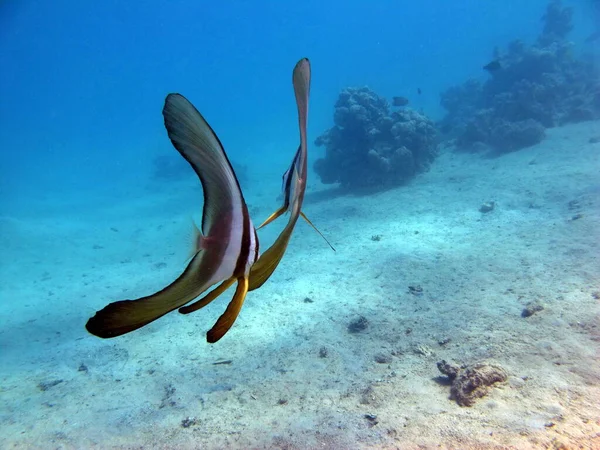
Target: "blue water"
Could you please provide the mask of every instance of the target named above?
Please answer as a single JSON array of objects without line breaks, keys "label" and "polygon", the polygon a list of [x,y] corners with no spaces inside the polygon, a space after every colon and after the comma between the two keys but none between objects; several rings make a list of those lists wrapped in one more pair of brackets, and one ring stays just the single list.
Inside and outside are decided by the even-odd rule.
[{"label": "blue water", "polygon": [[[539,31],[539,19],[545,0],[495,2],[426,0],[421,2],[359,1],[248,2],[244,1],[210,2],[181,1],[132,3],[119,1],[81,2],[7,1],[0,6],[0,158],[3,208],[16,208],[44,192],[63,196],[84,190],[102,190],[120,184],[136,183],[137,176],[144,176],[153,155],[172,152],[162,125],[161,106],[167,93],[179,91],[191,99],[214,127],[232,158],[251,165],[261,157],[287,162],[287,152],[297,141],[295,112],[289,70],[300,57],[310,57],[313,67],[310,136],[318,135],[331,124],[333,102],[343,87],[368,85],[383,96],[402,95],[412,98],[414,106],[435,117],[440,115],[438,92],[469,77],[485,77],[480,68],[490,57],[490,48],[518,37],[530,42]],[[582,39],[592,28],[592,18],[578,7],[574,39]],[[417,97],[417,87],[424,93]]]},{"label": "blue water", "polygon": [[[481,68],[493,58],[492,51],[518,38],[531,45],[540,33],[547,0],[199,1],[0,1],[0,448],[104,448],[170,448],[387,448],[405,441],[428,449],[443,441],[451,448],[477,448],[563,441],[582,448],[600,432],[591,396],[597,393],[597,307],[599,270],[597,259],[599,120],[574,120],[546,130],[544,140],[495,158],[443,148],[431,169],[393,189],[349,195],[320,183],[312,163],[326,152],[312,142],[334,124],[334,104],[343,88],[367,86],[382,97],[405,96],[411,108],[438,122],[445,114],[439,94],[472,78],[483,82],[491,76]],[[193,103],[217,133],[237,171],[256,226],[276,208],[280,179],[298,145],[298,121],[291,80],[292,68],[301,57],[309,57],[312,68],[309,123],[309,180],[305,210],[337,248],[336,254],[304,223],[299,224],[282,264],[266,286],[251,293],[230,335],[213,347],[205,342],[205,332],[226,307],[223,299],[191,317],[172,314],[141,330],[113,340],[100,340],[85,331],[85,321],[108,302],[150,294],[170,283],[186,265],[190,214],[199,222],[200,185],[168,140],[161,111],[167,94],[178,91]],[[435,361],[444,358],[470,363],[494,358],[503,364],[511,379],[470,413],[449,400],[449,385],[439,382]],[[598,51],[598,41],[585,42],[597,29],[600,7],[594,0],[565,0],[561,4],[574,7],[572,41],[576,55]],[[365,334],[347,332],[350,321],[366,315],[370,323]],[[157,157],[185,176],[155,176]],[[533,299],[546,306],[526,321],[520,314]],[[259,231],[263,251],[277,227]],[[199,423],[182,425],[192,415]]]}]

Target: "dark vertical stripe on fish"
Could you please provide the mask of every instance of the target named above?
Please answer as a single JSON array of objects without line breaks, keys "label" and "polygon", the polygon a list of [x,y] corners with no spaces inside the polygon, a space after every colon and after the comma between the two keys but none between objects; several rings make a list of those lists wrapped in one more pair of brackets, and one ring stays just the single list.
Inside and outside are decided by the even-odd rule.
[{"label": "dark vertical stripe on fish", "polygon": [[250,228],[251,228],[249,215],[247,207],[244,202],[243,205],[242,211],[243,217],[243,231],[242,235],[240,253],[238,257],[235,269],[234,274],[239,277],[246,273],[246,266],[248,262],[249,258],[250,249],[252,241],[251,232]]},{"label": "dark vertical stripe on fish", "polygon": [[259,242],[257,234],[256,228],[253,229],[255,244],[255,248],[254,261],[255,263],[258,259],[259,255]]}]

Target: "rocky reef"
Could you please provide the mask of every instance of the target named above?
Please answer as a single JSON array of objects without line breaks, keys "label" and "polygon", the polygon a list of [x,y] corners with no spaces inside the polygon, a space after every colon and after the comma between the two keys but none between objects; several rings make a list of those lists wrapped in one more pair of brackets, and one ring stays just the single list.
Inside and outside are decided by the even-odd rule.
[{"label": "rocky reef", "polygon": [[424,115],[403,105],[392,112],[388,101],[366,87],[358,88],[348,87],[341,92],[335,105],[334,126],[316,139],[315,144],[326,148],[326,156],[315,161],[314,168],[324,184],[339,183],[346,188],[382,187],[399,184],[427,169],[437,153],[437,141],[434,123]]},{"label": "rocky reef", "polygon": [[502,383],[506,381],[508,377],[506,371],[499,366],[480,363],[470,366],[460,366],[442,360],[437,363],[438,370],[446,376],[451,384],[451,394],[450,398],[455,400],[461,406],[473,406],[476,400],[487,395],[490,387],[498,383]]},{"label": "rocky reef", "polygon": [[536,144],[544,138],[545,129],[563,124],[600,118],[600,74],[592,59],[578,58],[575,54],[573,44],[567,41],[567,37],[572,28],[572,8],[562,6],[560,0],[554,0],[549,3],[542,19],[544,28],[534,44],[528,45],[518,40],[509,44],[506,51],[494,50],[493,61],[485,67],[491,77],[485,82],[470,80],[459,86],[452,87],[441,94],[441,105],[447,110],[447,114],[439,124],[445,138],[454,138],[458,149],[471,150],[488,147],[499,153],[509,152]]}]

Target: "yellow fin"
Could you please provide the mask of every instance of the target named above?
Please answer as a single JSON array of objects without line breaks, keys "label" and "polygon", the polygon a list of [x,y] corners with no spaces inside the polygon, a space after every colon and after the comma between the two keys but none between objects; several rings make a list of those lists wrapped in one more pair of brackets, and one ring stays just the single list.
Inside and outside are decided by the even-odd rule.
[{"label": "yellow fin", "polygon": [[332,245],[325,237],[317,228],[306,216],[303,212],[300,212],[301,217],[321,236],[335,253],[336,250]]},{"label": "yellow fin", "polygon": [[207,341],[210,343],[215,343],[223,337],[231,327],[238,316],[248,292],[249,282],[248,277],[238,278],[238,284],[233,298],[226,310],[219,318],[215,324],[207,333]]},{"label": "yellow fin", "polygon": [[287,208],[283,207],[281,207],[267,218],[257,229],[258,230],[272,222],[278,218],[282,215],[287,211]]},{"label": "yellow fin", "polygon": [[252,291],[262,286],[273,273],[281,260],[286,250],[292,234],[297,217],[293,218],[282,231],[276,240],[259,258],[251,267],[249,277],[249,290]]},{"label": "yellow fin", "polygon": [[213,290],[201,299],[189,305],[179,308],[179,312],[183,314],[188,314],[202,308],[207,305],[219,296],[229,288],[236,280],[236,278],[230,278],[221,283],[218,287]]},{"label": "yellow fin", "polygon": [[90,333],[103,338],[108,338],[122,335],[142,327],[171,311],[184,305],[200,295],[208,288],[204,274],[206,264],[204,260],[205,253],[193,257],[184,271],[174,282],[152,295],[133,300],[123,300],[111,303],[95,314],[86,324],[86,328]]}]

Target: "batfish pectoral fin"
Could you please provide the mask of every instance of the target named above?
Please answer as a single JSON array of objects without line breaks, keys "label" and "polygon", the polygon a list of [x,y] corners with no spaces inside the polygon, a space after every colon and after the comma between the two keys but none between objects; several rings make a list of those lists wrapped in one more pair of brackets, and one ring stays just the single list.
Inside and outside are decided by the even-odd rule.
[{"label": "batfish pectoral fin", "polygon": [[272,222],[278,218],[282,215],[287,211],[287,207],[283,206],[280,208],[268,217],[257,229],[258,230]]},{"label": "batfish pectoral fin", "polygon": [[207,341],[210,343],[215,343],[223,337],[231,327],[238,316],[248,292],[249,285],[249,281],[248,277],[237,278],[238,282],[235,293],[225,312],[221,315],[215,324],[207,333]]},{"label": "batfish pectoral fin", "polygon": [[86,328],[90,333],[102,338],[109,338],[119,336],[135,330],[144,326],[173,310],[178,308],[200,295],[209,287],[199,271],[201,257],[202,253],[198,253],[190,262],[182,274],[171,284],[154,294],[134,300],[124,300],[111,303],[98,312],[87,321]]},{"label": "batfish pectoral fin", "polygon": [[301,217],[321,236],[334,252],[336,251],[335,249],[332,245],[327,239],[320,231],[307,217],[303,212],[300,212]]},{"label": "batfish pectoral fin", "polygon": [[192,238],[191,236],[192,244],[188,256],[188,260],[195,256],[198,252],[202,250],[202,244],[204,237],[201,231],[191,218],[192,228]]},{"label": "batfish pectoral fin", "polygon": [[188,314],[202,308],[207,305],[214,300],[223,293],[236,281],[235,277],[227,279],[223,282],[216,288],[209,293],[204,297],[189,305],[179,308],[179,312],[183,314]]}]

